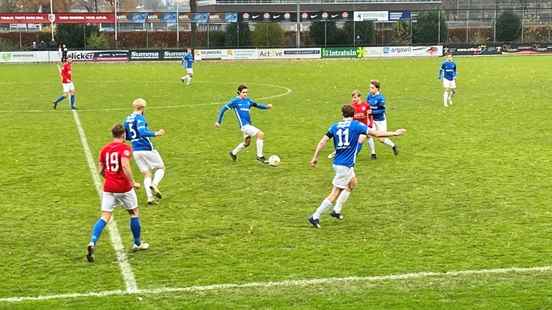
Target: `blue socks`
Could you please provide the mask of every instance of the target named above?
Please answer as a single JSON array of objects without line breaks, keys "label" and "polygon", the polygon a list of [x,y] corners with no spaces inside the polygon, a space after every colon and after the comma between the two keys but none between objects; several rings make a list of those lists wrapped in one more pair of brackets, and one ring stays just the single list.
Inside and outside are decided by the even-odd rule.
[{"label": "blue socks", "polygon": [[101,234],[107,224],[107,222],[102,219],[104,218],[100,218],[93,227],[92,232],[92,234],[90,242],[94,244],[95,245]]},{"label": "blue socks", "polygon": [[140,236],[141,232],[141,227],[139,217],[131,217],[130,222],[130,226],[134,239],[134,244],[138,246],[141,244],[141,240]]},{"label": "blue socks", "polygon": [[61,96],[55,100],[54,103],[54,104],[58,105],[57,104],[66,98],[65,96]]},{"label": "blue socks", "polygon": [[74,109],[76,108],[75,103],[76,105],[76,95],[72,95],[70,99],[71,104],[71,108]]}]

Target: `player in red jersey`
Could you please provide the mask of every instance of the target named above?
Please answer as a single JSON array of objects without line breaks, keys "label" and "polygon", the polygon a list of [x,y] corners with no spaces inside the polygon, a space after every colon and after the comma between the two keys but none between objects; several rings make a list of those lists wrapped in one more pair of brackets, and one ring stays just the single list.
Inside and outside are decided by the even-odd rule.
[{"label": "player in red jersey", "polygon": [[[371,110],[370,105],[362,100],[362,96],[359,90],[354,90],[352,93],[352,97],[351,106],[354,108],[355,112],[353,119],[358,121],[366,125],[370,128],[373,129],[374,122],[373,118],[371,114]],[[369,138],[368,142],[370,147],[371,153],[371,158],[376,160],[375,148],[373,139]],[[328,154],[328,158],[331,159],[335,156],[335,151],[329,155]]]},{"label": "player in red jersey", "polygon": [[100,152],[99,160],[100,174],[104,177],[104,181],[101,206],[102,214],[92,229],[91,239],[87,249],[87,260],[92,263],[95,259],[94,254],[96,243],[105,227],[112,217],[113,210],[119,203],[127,210],[130,215],[130,226],[134,240],[132,247],[134,251],[149,249],[149,244],[142,241],[140,237],[141,229],[137,199],[134,188],[139,188],[140,184],[134,181],[130,164],[132,150],[130,146],[124,143],[124,139],[125,129],[121,124],[117,124],[112,127],[113,142],[104,146]]},{"label": "player in red jersey", "polygon": [[[368,126],[369,128],[374,129],[374,120],[371,112],[371,108],[369,104],[363,100],[360,91],[354,90],[352,93],[352,101],[351,106],[355,109],[354,119],[359,121],[364,124]],[[375,151],[375,146],[373,138],[370,135],[368,142],[370,148],[371,154],[371,159],[373,160],[377,159]]]},{"label": "player in red jersey", "polygon": [[59,71],[61,78],[63,89],[64,94],[56,99],[53,103],[53,108],[56,109],[59,102],[63,101],[66,97],[70,97],[71,109],[76,110],[76,102],[75,89],[74,85],[72,81],[72,62],[71,58],[66,58],[64,63],[62,67]]}]

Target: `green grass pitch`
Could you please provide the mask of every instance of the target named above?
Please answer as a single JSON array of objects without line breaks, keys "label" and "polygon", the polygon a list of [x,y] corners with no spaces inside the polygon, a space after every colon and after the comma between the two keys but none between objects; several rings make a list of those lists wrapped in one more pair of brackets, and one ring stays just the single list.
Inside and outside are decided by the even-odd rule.
[{"label": "green grass pitch", "polygon": [[[127,254],[140,289],[175,288],[231,283],[243,283],[521,267],[551,266],[552,137],[550,133],[552,57],[456,58],[459,70],[458,93],[451,108],[442,106],[442,87],[436,76],[441,59],[404,59],[357,61],[197,62],[191,88],[179,82],[184,70],[176,63],[102,64],[75,64],[73,76],[78,93],[78,112],[94,157],[110,137],[110,127],[131,112],[130,102],[139,96],[149,100],[146,117],[152,129],[166,128],[166,136],[153,140],[168,167],[161,188],[165,196],[160,206],[141,209],[143,237],[152,247],[145,252]],[[62,92],[55,64],[43,65],[5,65],[0,67],[0,124],[4,131],[0,141],[1,189],[0,242],[0,298],[124,290],[124,283],[107,231],[101,236],[94,265],[83,258],[91,227],[99,215],[99,202],[67,100],[54,112],[50,103]],[[59,299],[13,303],[0,302],[0,308],[135,308],[211,308],[490,309],[542,309],[551,307],[552,272],[535,272],[426,277],[399,280],[330,282],[325,284],[240,288],[189,292]],[[314,147],[332,122],[340,119],[340,105],[349,102],[352,89],[360,89],[365,96],[370,79],[380,79],[387,100],[390,129],[408,128],[406,136],[396,139],[401,151],[395,158],[388,147],[377,143],[378,161],[370,161],[366,147],[359,156],[356,172],[360,183],[344,208],[345,221],[337,222],[325,214],[321,230],[312,229],[305,220],[329,192],[333,175],[326,149],[316,170],[308,166]],[[227,112],[222,129],[213,128],[219,106],[233,96],[238,83],[248,83],[250,98],[267,98],[274,107],[271,111],[254,110],[253,122],[266,133],[265,154],[278,154],[283,161],[279,168],[266,167],[256,163],[254,144],[233,164],[226,153],[242,139],[233,114]],[[125,248],[130,249],[131,240],[127,214],[119,209],[115,213]],[[144,191],[138,192],[141,206],[145,206]]]}]

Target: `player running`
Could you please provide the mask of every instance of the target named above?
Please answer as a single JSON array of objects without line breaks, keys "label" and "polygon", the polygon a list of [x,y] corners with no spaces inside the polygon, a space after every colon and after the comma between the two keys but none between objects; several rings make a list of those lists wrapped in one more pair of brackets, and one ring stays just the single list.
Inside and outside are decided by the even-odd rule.
[{"label": "player running", "polygon": [[182,82],[186,81],[186,85],[190,85],[192,81],[193,71],[193,63],[194,61],[192,51],[190,48],[187,48],[187,51],[183,54],[181,64],[186,70],[187,74],[183,77],[181,79]]},{"label": "player running", "polygon": [[384,131],[379,131],[369,128],[364,124],[353,119],[355,112],[354,108],[349,105],[344,105],[341,110],[343,117],[342,121],[333,124],[319,142],[309,165],[315,168],[318,161],[319,154],[326,145],[329,139],[333,139],[334,147],[336,151],[336,155],[333,162],[333,166],[335,173],[332,190],[308,220],[308,222],[316,228],[321,228],[320,223],[320,217],[323,212],[335,204],[330,214],[334,218],[341,220],[343,219],[342,211],[343,205],[347,200],[351,192],[357,184],[357,180],[354,172],[354,168],[358,152],[361,145],[366,139],[368,135],[379,137],[399,136],[406,132],[404,128],[392,132]]},{"label": "player running", "polygon": [[102,232],[111,219],[113,210],[119,203],[127,210],[130,215],[130,226],[134,240],[131,248],[135,251],[149,249],[149,244],[141,241],[141,228],[137,198],[134,188],[139,188],[140,184],[135,182],[133,178],[130,162],[131,148],[124,141],[125,128],[120,124],[116,124],[112,128],[113,141],[102,148],[99,157],[99,162],[100,174],[104,177],[104,181],[101,206],[102,215],[95,224],[92,229],[91,238],[87,248],[87,253],[86,257],[89,262],[94,262],[95,258],[94,254],[97,242]]},{"label": "player running", "polygon": [[[351,106],[354,108],[355,112],[353,119],[358,121],[366,125],[370,128],[374,128],[374,123],[371,111],[370,105],[362,100],[362,95],[359,90],[354,90],[352,93],[352,99]],[[375,147],[373,139],[368,140],[371,153],[371,159],[373,160],[377,159],[375,152]],[[328,159],[333,159],[335,156],[335,151],[328,155]]]},{"label": "player running", "polygon": [[443,100],[444,106],[447,107],[453,104],[452,99],[456,92],[456,83],[457,69],[453,59],[452,53],[448,52],[445,60],[442,64],[440,68],[439,75],[439,79],[442,80],[444,89]]},{"label": "player running", "polygon": [[[165,130],[161,129],[157,131],[151,131],[148,126],[143,114],[147,103],[144,99],[139,98],[134,100],[132,104],[134,111],[125,120],[124,124],[126,132],[126,140],[131,142],[133,151],[133,155],[137,165],[144,178],[144,188],[146,193],[148,206],[152,206],[158,203],[156,199],[161,199],[162,195],[158,187],[165,174],[165,168],[164,163],[158,151],[154,149],[153,145],[149,138],[165,135]],[[152,178],[152,170],[153,172],[153,181]]]},{"label": "player running", "polygon": [[[369,93],[366,100],[371,108],[371,112],[374,120],[375,130],[384,132],[387,131],[387,120],[385,102],[385,97],[381,94],[380,89],[381,85],[379,81],[373,79],[370,84]],[[388,138],[378,138],[379,141],[391,147],[394,155],[397,156],[399,152],[398,147],[395,143]],[[372,159],[376,159],[375,150],[375,146],[372,137],[368,137],[368,142],[371,148],[372,152]]]},{"label": "player running", "polygon": [[272,109],[272,104],[266,104],[258,103],[248,97],[248,89],[246,85],[240,85],[237,90],[238,96],[233,99],[223,106],[219,111],[215,127],[218,128],[221,126],[223,120],[224,114],[227,110],[233,110],[239,123],[240,128],[244,135],[244,140],[231,151],[230,150],[229,155],[233,161],[237,161],[237,154],[251,144],[251,137],[256,137],[257,159],[260,163],[268,164],[268,162],[264,156],[263,152],[264,140],[264,133],[259,129],[252,125],[250,113],[251,106],[263,110]]},{"label": "player running", "polygon": [[57,104],[66,98],[66,97],[70,97],[71,110],[76,110],[76,102],[75,89],[74,85],[72,81],[72,59],[66,57],[62,67],[59,71],[61,78],[63,89],[64,94],[56,99],[53,103],[53,109],[57,109]]}]

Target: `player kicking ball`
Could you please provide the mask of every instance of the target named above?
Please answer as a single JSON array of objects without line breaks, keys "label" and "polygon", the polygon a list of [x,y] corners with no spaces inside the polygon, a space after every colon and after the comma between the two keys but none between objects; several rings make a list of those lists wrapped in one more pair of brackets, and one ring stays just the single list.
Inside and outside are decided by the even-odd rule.
[{"label": "player kicking ball", "polygon": [[159,185],[165,174],[165,165],[158,151],[154,147],[150,138],[165,135],[165,130],[161,129],[157,131],[150,130],[144,116],[145,107],[147,103],[144,99],[138,97],[132,104],[134,112],[125,119],[124,125],[126,132],[126,140],[131,142],[133,151],[133,155],[137,165],[144,178],[144,189],[146,193],[148,206],[152,206],[158,203],[156,199],[161,199],[162,195],[159,189]]},{"label": "player kicking ball", "polygon": [[[374,122],[375,128],[377,131],[381,131],[383,132],[387,131],[387,119],[385,102],[385,98],[380,90],[381,86],[380,82],[376,80],[372,80],[370,84],[369,93],[366,100],[370,106]],[[397,156],[399,152],[398,146],[390,139],[386,137],[387,138],[378,138],[378,141],[388,146],[392,149],[394,155]],[[376,159],[375,146],[374,142],[372,137],[368,137],[368,142],[370,146],[372,154],[372,159]]]},{"label": "player kicking ball", "polygon": [[259,129],[252,125],[250,113],[251,106],[263,110],[272,109],[272,104],[266,104],[258,103],[248,97],[248,89],[246,85],[240,85],[237,90],[238,96],[233,99],[222,107],[219,111],[215,127],[218,128],[221,126],[223,120],[224,114],[227,110],[233,110],[239,123],[242,132],[244,136],[244,140],[228,153],[233,161],[237,161],[237,154],[250,145],[252,136],[256,138],[257,156],[258,161],[264,164],[268,164],[268,162],[264,156],[263,152],[264,140],[264,133]]},{"label": "player kicking ball", "polygon": [[61,78],[63,90],[64,94],[56,99],[53,103],[53,109],[57,109],[58,104],[66,98],[69,97],[72,110],[76,110],[76,100],[75,89],[74,85],[72,81],[72,58],[65,58],[64,63],[62,67],[59,71]]},{"label": "player kicking ball", "polygon": [[447,53],[446,60],[442,64],[440,68],[439,75],[439,79],[442,80],[444,89],[443,100],[444,106],[447,107],[453,104],[452,99],[456,92],[456,83],[457,69],[455,64],[451,53]]},{"label": "player kicking ball", "polygon": [[124,141],[125,128],[121,125],[116,123],[112,128],[113,141],[102,148],[99,157],[99,163],[100,173],[104,179],[101,207],[102,214],[93,227],[90,241],[87,247],[87,253],[86,257],[89,262],[95,262],[95,254],[96,244],[102,232],[111,219],[113,210],[119,203],[127,210],[130,215],[130,226],[134,241],[132,247],[133,251],[145,250],[149,248],[149,245],[141,240],[141,228],[137,198],[134,188],[139,188],[140,184],[134,181],[130,163],[131,149]]},{"label": "player kicking ball", "polygon": [[332,124],[327,133],[322,138],[318,144],[310,164],[313,168],[316,167],[321,150],[325,147],[328,141],[332,138],[336,154],[333,163],[335,174],[333,181],[333,186],[330,194],[326,197],[308,220],[311,225],[316,228],[321,228],[320,223],[320,218],[326,209],[334,207],[329,215],[339,220],[343,220],[342,209],[344,204],[357,184],[357,179],[355,175],[354,168],[356,161],[356,157],[362,144],[368,136],[382,137],[399,136],[405,133],[406,129],[400,129],[391,132],[374,130],[362,123],[353,119],[355,112],[354,107],[346,105],[342,107],[343,121]]}]

